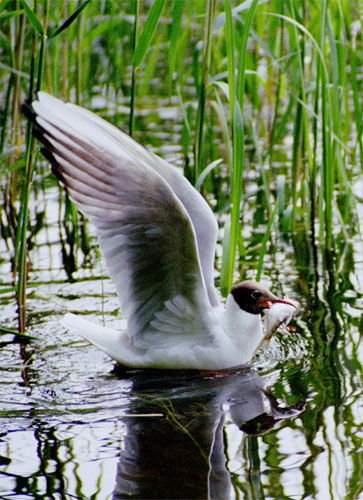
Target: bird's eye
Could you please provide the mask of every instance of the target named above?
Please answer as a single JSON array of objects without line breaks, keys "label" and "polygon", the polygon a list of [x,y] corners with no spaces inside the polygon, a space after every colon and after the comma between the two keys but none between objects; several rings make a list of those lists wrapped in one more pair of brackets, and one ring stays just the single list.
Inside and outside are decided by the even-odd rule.
[{"label": "bird's eye", "polygon": [[254,290],[251,292],[251,296],[252,298],[257,300],[258,299],[262,296],[262,293],[258,290]]}]

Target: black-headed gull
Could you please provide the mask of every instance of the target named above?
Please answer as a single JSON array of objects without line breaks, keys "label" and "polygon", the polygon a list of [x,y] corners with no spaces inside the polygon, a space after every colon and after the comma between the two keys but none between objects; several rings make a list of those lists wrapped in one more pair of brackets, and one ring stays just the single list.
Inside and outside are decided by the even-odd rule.
[{"label": "black-headed gull", "polygon": [[177,169],[136,142],[126,134],[93,113],[75,105],[63,102],[43,92],[39,92],[33,102],[26,107],[34,123],[35,134],[43,144],[42,151],[52,165],[53,171],[65,186],[70,197],[95,226],[110,276],[117,289],[122,313],[128,320],[127,331],[123,332],[104,327],[71,314],[65,316],[65,324],[122,364],[133,367],[179,369],[223,369],[248,363],[265,337],[261,315],[262,311],[284,306],[284,320],[288,320],[299,307],[295,301],[278,298],[263,285],[250,281],[239,283],[232,288],[223,307],[218,299],[213,280],[214,258],[217,235],[217,223],[207,203]]}]

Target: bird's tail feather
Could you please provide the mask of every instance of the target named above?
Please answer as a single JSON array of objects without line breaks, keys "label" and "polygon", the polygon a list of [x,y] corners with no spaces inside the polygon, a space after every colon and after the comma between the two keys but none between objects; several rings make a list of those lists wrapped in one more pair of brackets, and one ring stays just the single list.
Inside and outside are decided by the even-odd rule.
[{"label": "bird's tail feather", "polygon": [[136,360],[135,352],[130,352],[130,346],[126,345],[127,336],[121,332],[84,319],[76,315],[67,312],[62,321],[62,324],[68,329],[75,333],[80,335],[85,339],[106,353],[112,358],[126,365],[133,365]]}]

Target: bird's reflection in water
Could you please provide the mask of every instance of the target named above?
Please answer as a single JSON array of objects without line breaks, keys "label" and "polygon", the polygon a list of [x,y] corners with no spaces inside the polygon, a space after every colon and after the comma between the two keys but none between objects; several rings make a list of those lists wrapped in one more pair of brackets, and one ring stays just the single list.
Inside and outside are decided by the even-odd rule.
[{"label": "bird's reflection in water", "polygon": [[133,379],[133,394],[135,398],[129,412],[136,415],[126,417],[127,435],[123,443],[118,468],[113,500],[126,498],[149,499],[231,499],[232,477],[228,471],[223,429],[225,418],[229,416],[235,425],[248,434],[263,434],[283,419],[295,417],[303,411],[303,402],[294,407],[280,408],[271,392],[265,386],[264,381],[254,369],[244,368],[217,373],[172,373],[143,371],[128,373]]}]

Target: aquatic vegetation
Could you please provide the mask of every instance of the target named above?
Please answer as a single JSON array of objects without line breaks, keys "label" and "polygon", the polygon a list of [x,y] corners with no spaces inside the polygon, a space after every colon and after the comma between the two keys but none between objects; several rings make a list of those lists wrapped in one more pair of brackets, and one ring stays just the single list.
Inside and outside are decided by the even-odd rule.
[{"label": "aquatic vegetation", "polygon": [[[158,470],[163,449],[154,447],[162,434],[167,445],[178,430],[183,451],[188,444],[193,452],[207,439],[222,445],[235,496],[358,498],[362,493],[361,390],[362,374],[362,208],[363,165],[362,12],[360,2],[273,0],[269,1],[195,0],[118,1],[2,0],[0,12],[0,166],[1,178],[0,225],[1,385],[3,435],[0,464],[11,493],[45,496],[73,494],[80,498],[104,498],[114,487],[107,464],[110,456],[117,463],[126,428],[152,450],[150,463]],[[135,373],[109,374],[114,365],[64,334],[59,324],[65,310],[84,311],[112,326],[120,325],[118,302],[100,262],[92,231],[56,182],[21,111],[22,102],[38,88],[92,110],[132,134],[135,139],[182,168],[186,177],[201,191],[214,210],[221,229],[217,257],[216,279],[224,295],[232,282],[246,278],[260,279],[299,299],[306,310],[291,326],[298,332],[278,333],[269,355],[263,352],[255,359],[274,397],[269,400],[276,413],[306,401],[306,410],[294,420],[288,418],[263,436],[248,435],[233,423],[226,403],[243,401],[243,390],[228,392],[234,378],[205,378],[200,391],[188,374],[185,384],[147,375],[140,383]],[[144,400],[133,403],[133,396],[145,393],[156,397],[164,417],[154,415]],[[26,477],[17,468],[25,465],[24,443],[30,443],[34,467]],[[193,487],[193,469],[186,467],[174,475]],[[180,448],[176,447],[174,461],[167,455],[167,481],[170,477],[170,463],[180,464]],[[185,397],[197,389],[198,397],[191,409]],[[13,333],[19,331],[33,337],[31,343]],[[78,454],[87,441],[87,459]],[[220,442],[210,432],[216,427],[220,432]],[[161,395],[160,380],[166,385]]]},{"label": "aquatic vegetation", "polygon": [[[257,278],[262,277],[265,254],[272,250],[277,237],[289,240],[294,233],[304,234],[328,265],[325,249],[334,251],[337,239],[342,238],[348,244],[357,233],[359,222],[357,205],[360,201],[354,193],[353,185],[362,175],[361,109],[362,105],[361,84],[357,79],[357,58],[361,45],[354,9],[337,3],[247,2],[235,7],[230,0],[198,2],[157,0],[150,5],[137,1],[126,3],[121,7],[115,3],[84,2],[77,7],[70,2],[38,2],[32,8],[24,0],[4,2],[1,19],[3,63],[2,82],[4,106],[2,116],[1,151],[4,193],[1,213],[2,243],[11,253],[13,283],[17,288],[20,332],[26,329],[25,301],[30,254],[28,250],[47,217],[45,202],[40,202],[30,214],[29,201],[41,184],[54,182],[41,162],[29,125],[25,129],[20,110],[21,102],[39,88],[94,109],[156,149],[162,145],[163,134],[153,134],[152,122],[172,103],[176,112],[163,122],[179,137],[176,154],[188,177],[214,206],[224,232],[220,269],[220,287],[225,296],[234,280],[237,268],[244,270],[248,245],[241,227],[268,227],[264,234],[254,234],[253,246],[258,245],[260,251]],[[70,279],[79,266],[80,254],[87,261],[90,250],[85,224],[69,201],[65,199],[58,221],[62,236],[64,266]],[[316,253],[312,252],[311,266],[316,267]]]}]

